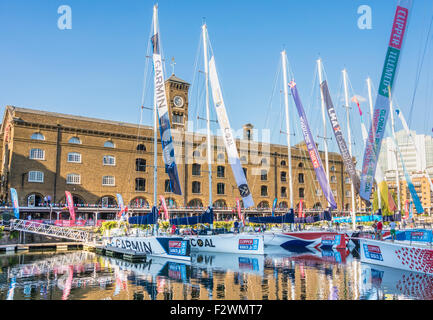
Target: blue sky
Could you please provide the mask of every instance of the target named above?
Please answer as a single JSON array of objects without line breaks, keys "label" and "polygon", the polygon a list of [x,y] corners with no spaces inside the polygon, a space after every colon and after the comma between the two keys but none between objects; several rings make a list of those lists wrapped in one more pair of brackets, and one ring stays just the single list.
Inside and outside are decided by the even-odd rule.
[{"label": "blue sky", "polygon": [[[278,94],[272,98],[271,112],[268,112],[276,73],[280,60],[280,51],[285,47],[315,136],[321,132],[320,106],[317,102],[318,91],[317,82],[313,88],[317,57],[322,57],[335,106],[341,106],[341,69],[347,68],[354,93],[367,98],[366,79],[370,75],[374,84],[378,83],[390,34],[396,0],[306,0],[302,1],[288,0],[162,0],[158,2],[161,36],[166,60],[176,59],[176,76],[191,82],[195,75],[194,65],[199,44],[202,20],[206,19],[232,127],[238,129],[248,122],[259,128],[271,127],[273,142],[285,143],[280,132],[281,120],[278,116],[281,107]],[[151,23],[153,0],[109,0],[0,0],[0,107],[11,105],[92,117],[138,123],[146,52]],[[424,46],[433,8],[430,0],[417,0],[414,5],[395,90],[394,97],[406,116],[411,127],[419,133],[431,134],[433,126],[432,103],[432,49],[430,40],[419,83],[412,118],[409,113],[421,50]],[[369,5],[372,9],[374,27],[370,30],[360,30],[356,24],[359,17],[357,10],[360,5]],[[59,5],[69,5],[72,10],[72,30],[58,30],[57,24]],[[351,117],[355,140],[360,138],[359,119],[356,110],[352,108]],[[339,108],[340,121],[345,123],[344,108]],[[296,126],[297,113],[292,113],[292,126]],[[151,124],[151,115],[146,113],[144,123]],[[367,112],[368,106],[364,101],[362,108]],[[171,67],[167,65],[167,72],[171,74]],[[301,135],[297,134],[294,140],[299,140]]]}]

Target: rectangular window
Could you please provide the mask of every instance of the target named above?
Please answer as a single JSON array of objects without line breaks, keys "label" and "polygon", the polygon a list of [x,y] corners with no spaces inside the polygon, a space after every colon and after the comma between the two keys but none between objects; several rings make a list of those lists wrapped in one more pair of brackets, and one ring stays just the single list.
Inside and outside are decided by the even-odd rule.
[{"label": "rectangular window", "polygon": [[225,167],[223,166],[218,166],[217,169],[217,177],[222,178],[226,177],[225,176]]},{"label": "rectangular window", "polygon": [[107,165],[114,166],[115,164],[115,158],[116,157],[107,155],[103,157],[103,165]]},{"label": "rectangular window", "polygon": [[82,154],[78,153],[72,152],[74,153],[68,153],[68,162],[77,163],[81,163],[81,155]]},{"label": "rectangular window", "polygon": [[29,158],[31,159],[40,160],[45,160],[45,155],[44,150],[40,149],[31,149]]},{"label": "rectangular window", "polygon": [[113,176],[103,176],[102,183],[103,186],[114,186],[115,184],[115,177]]},{"label": "rectangular window", "polygon": [[44,176],[43,172],[37,171],[30,171],[28,175],[28,182],[34,182],[43,183],[44,181]]},{"label": "rectangular window", "polygon": [[217,194],[220,195],[224,195],[225,193],[225,184],[223,183],[218,183],[217,186]]},{"label": "rectangular window", "polygon": [[78,174],[68,174],[67,177],[67,184],[81,184],[81,176]]},{"label": "rectangular window", "polygon": [[173,114],[172,121],[173,123],[182,124],[183,124],[183,115]]}]

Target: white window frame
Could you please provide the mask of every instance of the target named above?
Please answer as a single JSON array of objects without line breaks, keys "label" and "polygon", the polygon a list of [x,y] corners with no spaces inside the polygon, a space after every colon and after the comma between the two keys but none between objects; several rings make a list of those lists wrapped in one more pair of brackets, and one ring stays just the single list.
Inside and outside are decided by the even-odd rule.
[{"label": "white window frame", "polygon": [[[75,136],[71,137],[68,141],[68,143],[75,144],[82,144],[81,139],[78,137]],[[77,139],[77,142],[71,140],[76,139]]]},{"label": "white window frame", "polygon": [[[114,156],[108,155],[104,155],[103,158],[103,165],[106,166],[115,166],[116,164],[116,157]],[[107,162],[106,163],[106,159],[113,159],[113,163]]]},{"label": "white window frame", "polygon": [[[115,146],[114,142],[107,140],[108,141],[104,142],[104,147],[109,148],[115,148]],[[110,146],[106,145],[108,144],[112,144]]]},{"label": "white window frame", "polygon": [[[77,185],[81,184],[81,178],[80,174],[72,173],[68,174],[67,173],[66,182],[68,184],[73,184]],[[70,179],[71,177],[71,181]]]},{"label": "white window frame", "polygon": [[[72,163],[82,163],[82,157],[81,153],[75,152],[69,152],[67,156],[67,162]],[[75,155],[73,156],[79,155],[79,161],[71,160],[70,156],[73,155]]]},{"label": "white window frame", "polygon": [[[102,179],[102,186],[115,186],[115,177],[113,176],[103,176]],[[112,177],[112,181],[110,184],[110,181]]]},{"label": "white window frame", "polygon": [[[42,149],[37,148],[33,148],[32,150],[31,148],[29,155],[29,159],[38,160],[45,160],[45,151]],[[38,155],[42,155],[41,157],[37,157]],[[34,152],[36,153],[33,153]]]},{"label": "white window frame", "polygon": [[45,136],[41,133],[40,132],[36,132],[32,134],[31,137],[32,140],[36,140],[43,141],[45,140]]},{"label": "white window frame", "polygon": [[44,183],[44,173],[41,171],[29,171],[28,176],[28,182],[37,183]]}]

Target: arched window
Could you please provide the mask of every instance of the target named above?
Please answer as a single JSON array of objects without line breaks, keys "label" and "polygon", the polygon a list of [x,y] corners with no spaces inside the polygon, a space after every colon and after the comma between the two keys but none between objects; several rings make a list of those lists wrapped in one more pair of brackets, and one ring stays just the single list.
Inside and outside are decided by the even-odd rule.
[{"label": "arched window", "polygon": [[258,204],[258,208],[263,208],[261,209],[268,208],[269,208],[269,203],[266,201],[262,201]]},{"label": "arched window", "polygon": [[71,137],[68,142],[72,144],[81,144],[81,140],[77,137]]},{"label": "arched window", "polygon": [[37,193],[34,193],[27,196],[27,206],[30,207],[36,207],[42,205],[43,201],[43,197],[42,195]]},{"label": "arched window", "polygon": [[195,176],[200,176],[201,174],[201,165],[196,163],[192,164],[192,175]]},{"label": "arched window", "polygon": [[28,176],[28,182],[32,182],[43,183],[44,181],[44,173],[40,171],[29,171]]},{"label": "arched window", "polygon": [[131,200],[129,206],[132,208],[138,208],[145,207],[149,207],[149,203],[148,202],[145,198],[139,197],[138,197]]},{"label": "arched window", "polygon": [[115,177],[113,176],[103,176],[102,181],[102,185],[105,186],[114,186],[115,184]]},{"label": "arched window", "polygon": [[223,166],[217,166],[217,177],[220,178],[224,178],[225,176],[225,167]]},{"label": "arched window", "polygon": [[283,170],[280,174],[281,183],[282,182],[286,182],[287,180],[287,173],[284,171]]},{"label": "arched window", "polygon": [[225,184],[223,183],[218,183],[217,186],[217,194],[220,195],[224,195],[225,193]]},{"label": "arched window", "polygon": [[288,203],[285,201],[283,201],[279,203],[279,208],[283,208],[287,209],[288,207]]},{"label": "arched window", "polygon": [[299,188],[299,198],[304,198],[305,194],[304,193],[304,188]]},{"label": "arched window", "polygon": [[74,204],[81,204],[79,205],[85,204],[85,200],[80,196],[75,194],[71,195],[73,196],[73,200]]},{"label": "arched window", "polygon": [[298,168],[303,168],[304,166],[304,165],[301,161],[298,165]]},{"label": "arched window", "polygon": [[135,191],[145,191],[146,184],[146,180],[143,178],[136,178],[135,181]]},{"label": "arched window", "polygon": [[142,152],[146,151],[146,146],[143,144],[138,144],[137,147],[137,151]]},{"label": "arched window", "polygon": [[103,207],[117,207],[117,203],[115,198],[112,196],[107,195],[102,197],[98,200],[98,205],[101,205]]},{"label": "arched window", "polygon": [[32,140],[45,140],[45,139],[44,135],[38,132],[36,132],[32,134],[31,137]]},{"label": "arched window", "polygon": [[281,166],[283,167],[287,166],[287,164],[285,160],[282,160],[280,163]]},{"label": "arched window", "polygon": [[216,201],[215,201],[213,205],[216,208],[226,208],[227,206],[226,201],[224,200],[220,199]]},{"label": "arched window", "polygon": [[75,173],[70,173],[72,174],[67,174],[66,184],[81,184],[81,177],[80,175]]},{"label": "arched window", "polygon": [[113,142],[111,141],[107,141],[104,143],[104,147],[109,148],[114,148],[115,146]]},{"label": "arched window", "polygon": [[171,198],[167,198],[166,200],[166,204],[168,208],[176,208],[177,206],[177,204],[175,200]]},{"label": "arched window", "polygon": [[109,155],[105,155],[104,157],[103,155],[103,165],[115,166],[116,162],[116,160],[114,156]]},{"label": "arched window", "polygon": [[266,186],[261,186],[261,196],[268,196],[268,187]]},{"label": "arched window", "polygon": [[201,200],[199,199],[194,199],[188,202],[188,207],[198,208],[202,208],[203,206],[203,204]]},{"label": "arched window", "polygon": [[322,206],[320,202],[318,202],[314,204],[313,209],[322,209]]},{"label": "arched window", "polygon": [[146,170],[146,160],[141,158],[137,158],[136,161],[136,171],[143,172],[147,171]]},{"label": "arched window", "polygon": [[330,179],[330,180],[332,183],[336,183],[337,181],[336,177],[335,176],[331,176]]},{"label": "arched window", "polygon": [[335,166],[331,166],[330,171],[334,172],[335,170],[336,172]]},{"label": "arched window", "polygon": [[201,183],[197,181],[193,181],[192,184],[192,193],[196,194],[200,194],[201,190]]},{"label": "arched window", "polygon": [[45,154],[44,150],[40,149],[31,149],[30,152],[29,159],[40,160],[44,160],[45,158]]}]

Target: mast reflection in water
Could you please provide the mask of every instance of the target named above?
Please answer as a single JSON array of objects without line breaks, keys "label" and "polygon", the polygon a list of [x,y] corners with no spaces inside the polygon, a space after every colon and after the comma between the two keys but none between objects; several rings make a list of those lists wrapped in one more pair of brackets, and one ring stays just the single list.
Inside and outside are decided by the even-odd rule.
[{"label": "mast reflection in water", "polygon": [[343,250],[325,251],[309,251],[293,252],[278,248],[268,249],[266,256],[229,254],[193,253],[191,262],[186,263],[159,258],[150,258],[141,263],[132,263],[83,251],[6,254],[0,255],[0,300],[82,300],[86,299],[99,300],[185,300],[204,299],[265,300],[327,300],[392,299],[433,299],[433,277],[394,269],[365,264],[361,264],[356,251]]}]

